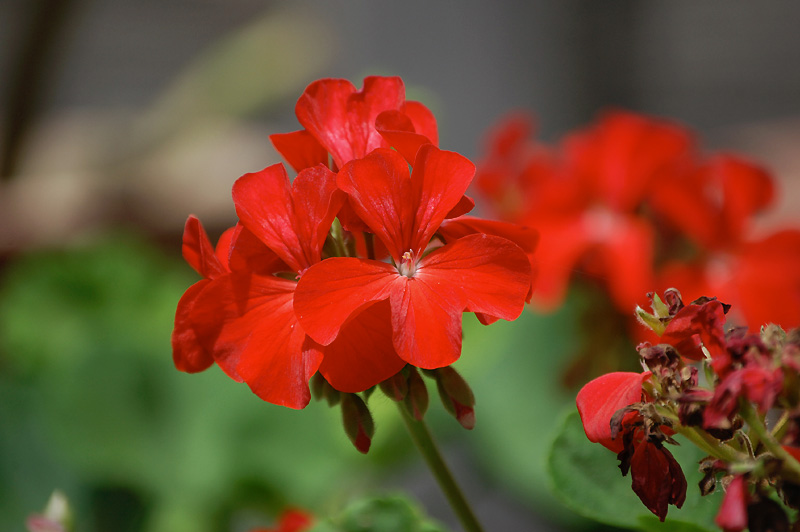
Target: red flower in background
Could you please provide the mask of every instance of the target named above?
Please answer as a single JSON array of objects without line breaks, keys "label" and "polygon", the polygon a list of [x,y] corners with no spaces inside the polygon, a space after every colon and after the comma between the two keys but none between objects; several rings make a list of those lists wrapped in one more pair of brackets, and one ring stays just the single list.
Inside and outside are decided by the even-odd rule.
[{"label": "red flower in background", "polygon": [[530,263],[523,251],[509,240],[485,234],[468,235],[429,252],[428,245],[447,215],[460,201],[474,174],[474,166],[462,156],[427,145],[418,150],[413,173],[409,175],[407,162],[394,151],[378,149],[363,159],[350,162],[340,172],[337,181],[357,215],[383,243],[395,264],[349,257],[331,258],[311,267],[300,280],[295,298],[295,309],[301,324],[312,338],[324,345],[334,341],[352,314],[371,304],[389,300],[394,346],[400,358],[413,365],[429,369],[449,365],[459,357],[461,348],[461,314],[465,311],[479,312],[497,318],[514,319],[520,314],[530,287]]},{"label": "red flower in background", "polygon": [[[489,191],[501,216],[510,213],[510,220],[537,228],[541,235],[538,253],[537,290],[533,300],[539,308],[552,309],[562,302],[573,271],[579,270],[597,279],[604,279],[613,300],[620,309],[629,309],[653,284],[654,231],[649,221],[641,215],[641,208],[653,183],[675,169],[683,166],[692,142],[687,132],[670,123],[651,120],[631,113],[615,112],[604,115],[596,126],[567,136],[558,148],[551,149],[526,139],[520,118],[515,118],[490,141],[492,151],[480,165],[477,180],[479,190]],[[509,210],[505,199],[516,194],[523,199]]]},{"label": "red flower in background", "polygon": [[488,139],[488,154],[479,165],[476,183],[501,219],[529,225],[540,231],[537,289],[532,301],[541,309],[553,309],[561,303],[575,272],[602,282],[615,306],[626,314],[645,292],[679,286],[689,301],[711,292],[734,305],[739,320],[754,326],[773,321],[787,327],[800,324],[800,230],[785,230],[755,239],[751,229],[753,217],[768,206],[775,195],[772,179],[762,167],[734,154],[719,154],[707,157],[697,152],[690,131],[678,125],[633,113],[616,111],[603,114],[594,125],[570,134],[554,147],[530,140],[531,122],[518,115],[501,124]]}]

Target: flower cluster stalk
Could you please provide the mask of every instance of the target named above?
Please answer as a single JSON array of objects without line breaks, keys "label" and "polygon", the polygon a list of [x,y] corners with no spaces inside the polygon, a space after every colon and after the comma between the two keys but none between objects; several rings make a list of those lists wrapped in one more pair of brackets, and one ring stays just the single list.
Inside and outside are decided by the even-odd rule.
[{"label": "flower cluster stalk", "polygon": [[412,440],[424,459],[466,532],[482,532],[483,530],[466,498],[443,459],[441,454],[425,422],[414,419],[403,403],[396,403]]}]

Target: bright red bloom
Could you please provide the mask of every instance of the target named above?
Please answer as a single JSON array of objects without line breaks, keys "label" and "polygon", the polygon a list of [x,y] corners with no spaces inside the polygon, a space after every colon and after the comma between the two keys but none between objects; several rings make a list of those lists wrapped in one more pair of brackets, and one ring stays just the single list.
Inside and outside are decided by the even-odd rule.
[{"label": "bright red bloom", "polygon": [[519,118],[514,118],[492,138],[489,156],[481,163],[478,181],[480,188],[496,202],[495,207],[513,221],[536,227],[542,235],[537,253],[538,265],[537,289],[533,299],[537,307],[553,310],[563,300],[569,282],[575,271],[583,271],[588,277],[604,281],[616,306],[627,312],[644,293],[652,289],[655,232],[651,222],[642,213],[653,183],[684,167],[692,144],[690,135],[683,129],[668,123],[625,112],[611,112],[602,116],[596,125],[568,136],[557,150],[524,139],[528,129]]},{"label": "bright red bloom", "polygon": [[425,145],[417,153],[413,172],[410,176],[407,162],[395,151],[378,149],[363,159],[349,162],[338,174],[337,185],[345,192],[356,214],[384,244],[395,264],[355,258],[330,258],[309,268],[299,281],[294,304],[300,323],[310,336],[325,346],[334,340],[351,315],[372,302],[389,300],[393,343],[399,357],[412,365],[430,369],[449,365],[459,357],[461,348],[461,313],[467,310],[505,319],[515,319],[521,313],[530,285],[530,265],[525,253],[511,241],[491,235],[477,234],[458,239],[428,253],[428,244],[445,218],[460,201],[474,174],[474,166],[463,156]]},{"label": "bright red bloom", "polygon": [[[255,259],[263,254],[257,250],[258,246],[278,256],[292,276],[297,276],[321,260],[321,251],[332,221],[345,198],[336,187],[334,174],[322,166],[303,170],[291,186],[282,165],[274,165],[260,172],[245,175],[234,184],[233,197],[243,228],[234,244],[234,254],[251,267],[224,276],[201,292],[193,308],[191,323],[194,331],[215,331],[203,345],[228,374],[248,384],[255,394],[269,402],[294,408],[303,408],[310,400],[308,381],[318,368],[334,386],[343,391],[361,391],[398,371],[404,363],[393,353],[387,310],[375,304],[350,323],[337,342],[324,348],[306,336],[295,315],[293,305],[296,281],[270,274],[277,272],[251,268]],[[339,363],[332,373],[328,371],[330,364],[322,365],[323,355]],[[335,372],[341,366],[350,366],[351,372]]]},{"label": "bright red bloom", "polygon": [[651,372],[638,373],[626,372],[613,372],[601,376],[587,383],[579,392],[576,398],[576,403],[587,438],[592,442],[599,443],[615,453],[621,452],[624,447],[621,437],[612,438],[611,420],[615,413],[624,408],[643,400],[642,384],[651,376]]}]

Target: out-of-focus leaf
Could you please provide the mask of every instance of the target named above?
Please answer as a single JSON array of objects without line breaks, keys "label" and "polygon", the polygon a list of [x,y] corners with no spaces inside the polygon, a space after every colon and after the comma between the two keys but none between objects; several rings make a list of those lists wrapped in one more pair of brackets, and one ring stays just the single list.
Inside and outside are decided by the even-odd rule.
[{"label": "out-of-focus leaf", "polygon": [[400,494],[395,496],[371,497],[357,500],[351,503],[337,516],[319,522],[308,532],[446,532],[443,527],[426,517],[415,503]]},{"label": "out-of-focus leaf", "polygon": [[555,492],[571,508],[581,515],[610,525],[627,528],[676,532],[690,531],[697,532],[717,530],[713,522],[721,499],[718,492],[701,498],[697,485],[701,478],[697,465],[703,454],[692,445],[671,446],[670,450],[683,468],[688,484],[686,501],[681,509],[670,506],[666,520],[662,523],[640,501],[631,488],[631,477],[622,477],[617,466],[616,456],[600,445],[589,442],[585,435],[577,411],[572,411],[564,419],[560,432],[553,442],[548,465]]}]

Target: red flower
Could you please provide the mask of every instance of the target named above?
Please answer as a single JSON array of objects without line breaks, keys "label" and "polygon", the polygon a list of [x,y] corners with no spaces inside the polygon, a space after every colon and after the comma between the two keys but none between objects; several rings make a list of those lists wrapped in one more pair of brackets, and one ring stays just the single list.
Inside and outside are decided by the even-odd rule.
[{"label": "red flower", "polygon": [[[260,172],[245,175],[234,184],[234,200],[243,228],[234,243],[234,256],[249,266],[224,276],[201,292],[190,316],[194,331],[215,331],[206,341],[204,347],[227,373],[238,380],[245,381],[258,396],[269,402],[294,408],[302,408],[311,400],[307,381],[319,369],[334,386],[343,391],[361,391],[398,371],[404,363],[393,353],[387,310],[376,304],[348,325],[338,341],[324,348],[306,336],[294,313],[293,304],[296,282],[292,279],[320,261],[322,247],[333,219],[345,198],[335,185],[335,175],[323,166],[302,170],[291,186],[282,165],[274,165]],[[278,256],[292,274],[288,279],[253,263],[266,251]],[[331,374],[323,363],[323,355],[338,362]],[[358,367],[359,371],[335,372],[341,366]]]},{"label": "red flower", "polygon": [[651,373],[614,372],[600,376],[586,384],[579,392],[576,398],[576,403],[587,438],[592,442],[599,443],[615,453],[621,452],[624,446],[621,438],[612,437],[611,420],[615,413],[624,408],[643,400],[642,384],[650,377]]},{"label": "red flower", "polygon": [[494,134],[490,154],[481,164],[478,181],[481,189],[495,201],[498,210],[512,219],[537,228],[542,235],[537,253],[538,263],[537,289],[532,301],[540,308],[551,309],[561,303],[574,271],[581,271],[592,279],[602,280],[617,307],[627,312],[643,294],[652,289],[655,232],[651,221],[643,214],[652,184],[685,166],[692,139],[685,130],[668,123],[625,112],[611,112],[602,116],[596,125],[568,136],[557,150],[548,149],[535,142],[526,142],[524,136],[529,128],[518,118],[509,121],[506,128]]},{"label": "red flower", "polygon": [[393,146],[402,154],[413,161],[417,149],[424,143],[438,143],[436,122],[431,112],[419,102],[405,101],[405,88],[400,77],[381,77],[374,76],[365,78],[363,90],[359,91],[346,79],[324,79],[316,81],[308,86],[297,102],[295,109],[298,120],[305,129],[297,132],[270,136],[275,147],[297,171],[322,163],[327,165],[329,153],[337,168],[342,168],[347,162],[364,157],[376,148]]},{"label": "red flower", "polygon": [[350,162],[338,174],[337,183],[346,193],[355,212],[387,248],[394,264],[359,258],[330,258],[309,268],[299,281],[294,304],[300,323],[312,338],[324,345],[331,343],[351,316],[371,303],[388,300],[391,312],[393,343],[399,357],[416,366],[429,369],[449,365],[459,357],[461,346],[461,314],[465,311],[479,312],[494,317],[513,320],[521,313],[530,285],[530,264],[524,252],[512,242],[496,236],[477,234],[458,239],[428,253],[428,245],[444,219],[460,201],[474,174],[474,166],[462,156],[426,145],[417,152],[413,174],[409,175],[408,163],[395,151],[378,149],[363,159]]}]

